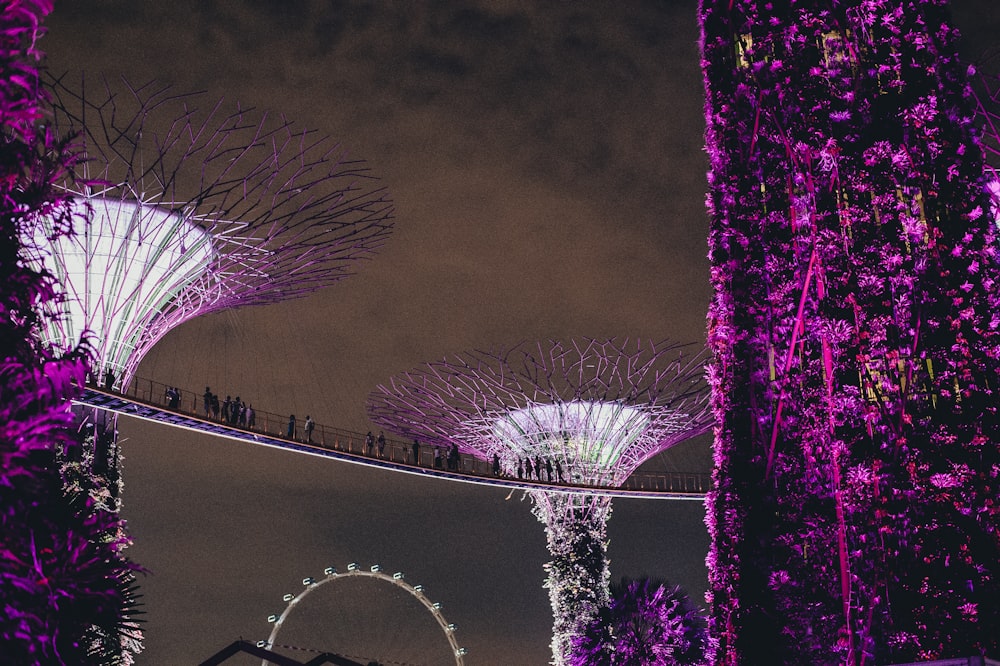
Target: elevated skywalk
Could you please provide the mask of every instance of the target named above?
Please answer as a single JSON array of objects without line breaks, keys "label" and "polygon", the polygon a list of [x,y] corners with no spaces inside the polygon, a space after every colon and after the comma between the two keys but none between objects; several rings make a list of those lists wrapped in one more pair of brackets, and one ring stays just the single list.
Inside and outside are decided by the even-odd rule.
[{"label": "elevated skywalk", "polygon": [[124,393],[89,383],[74,403],[88,406],[136,418],[258,445],[421,476],[519,490],[541,490],[552,492],[596,494],[617,497],[702,501],[711,481],[707,475],[690,473],[636,473],[621,487],[587,485],[493,475],[490,463],[469,455],[462,454],[455,469],[448,469],[429,446],[422,447],[417,462],[412,459],[412,445],[388,439],[381,455],[367,445],[364,434],[317,424],[311,442],[302,441],[302,436],[287,438],[287,421],[271,413],[256,411],[254,427],[240,426],[198,414],[196,394],[183,391],[176,409],[167,408],[166,386],[149,380],[134,379]]}]

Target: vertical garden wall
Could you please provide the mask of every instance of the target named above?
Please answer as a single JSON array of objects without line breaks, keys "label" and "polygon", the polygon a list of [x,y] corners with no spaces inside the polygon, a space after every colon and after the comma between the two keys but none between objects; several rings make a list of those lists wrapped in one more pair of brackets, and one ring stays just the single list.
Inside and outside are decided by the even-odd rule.
[{"label": "vertical garden wall", "polygon": [[717,664],[864,664],[997,652],[1000,543],[998,539],[999,479],[1000,300],[996,229],[992,223],[964,67],[957,61],[956,39],[944,0],[701,0],[710,192],[710,254],[714,295],[709,315],[709,339],[716,357],[710,373],[718,425],[715,440],[716,488],[709,500],[709,574]]}]

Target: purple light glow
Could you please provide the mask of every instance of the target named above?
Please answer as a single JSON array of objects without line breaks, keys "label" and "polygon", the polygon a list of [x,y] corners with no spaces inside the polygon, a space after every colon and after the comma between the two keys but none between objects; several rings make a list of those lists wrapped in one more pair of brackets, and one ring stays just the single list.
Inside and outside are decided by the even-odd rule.
[{"label": "purple light glow", "polygon": [[460,451],[489,460],[498,454],[504,473],[515,476],[518,454],[554,457],[576,469],[581,483],[620,482],[649,458],[683,440],[707,430],[708,421],[701,354],[685,355],[685,346],[670,342],[652,343],[586,339],[569,343],[553,342],[490,352],[473,352],[424,366],[391,379],[388,385],[378,387],[368,400],[371,419],[407,437],[416,437],[439,446],[456,445]]},{"label": "purple light glow", "polygon": [[678,587],[671,587],[666,582],[648,579],[638,580],[622,579],[619,583],[611,585],[611,601],[573,642],[572,666],[688,666],[703,665],[708,638],[705,620],[685,593]]},{"label": "purple light glow", "polygon": [[[368,409],[373,422],[395,432],[433,446],[454,447],[487,460],[497,455],[504,475],[518,475],[522,458],[529,458],[540,479],[553,464],[576,484],[620,485],[643,461],[683,440],[706,431],[710,425],[701,355],[686,356],[683,346],[667,342],[648,344],[587,339],[566,344],[555,342],[492,352],[472,352],[403,373],[370,394]],[[554,664],[567,664],[572,640],[608,600],[607,522],[611,509],[611,498],[585,494],[531,491],[535,515],[546,527],[548,549],[553,558],[545,567],[554,617],[553,656]]]},{"label": "purple light glow", "polygon": [[[178,95],[151,83],[141,86],[82,85],[86,95],[57,80],[50,82],[54,99],[51,131],[77,137],[81,161],[57,183],[71,203],[67,212],[74,234],[56,234],[67,218],[41,215],[22,231],[30,264],[55,276],[65,295],[39,330],[43,340],[59,349],[73,349],[86,332],[93,359],[92,375],[103,379],[110,372],[115,386],[127,386],[144,355],[171,329],[196,316],[224,309],[299,297],[346,277],[354,262],[371,256],[391,232],[392,204],[363,162],[348,159],[345,152],[326,138],[294,128],[289,121],[237,106],[228,110],[222,102],[207,102],[202,95]],[[111,461],[94,470],[113,499],[120,494],[116,439],[112,437],[83,452],[94,461]],[[114,422],[104,430],[115,433]]]},{"label": "purple light glow", "polygon": [[[146,352],[173,327],[196,316],[223,309],[299,297],[346,277],[355,261],[371,256],[391,232],[392,204],[362,161],[349,159],[344,150],[312,132],[295,129],[291,123],[254,110],[208,102],[203,95],[178,95],[155,85],[89,86],[85,95],[56,80],[53,128],[59,133],[79,135],[85,163],[78,170],[88,185],[62,184],[75,200],[76,236],[42,244],[35,264],[48,267],[63,283],[68,295],[62,317],[47,329],[49,340],[66,349],[76,344],[83,329],[91,331],[101,370],[110,369],[126,383]],[[32,234],[39,242],[50,235],[51,221],[42,218]]]},{"label": "purple light glow", "polygon": [[715,439],[715,490],[709,495],[707,523],[713,540],[708,559],[715,664],[784,663],[857,665],[996,652],[1000,646],[1000,529],[1000,465],[997,378],[1000,374],[1000,299],[996,228],[991,216],[971,97],[944,0],[859,0],[839,3],[702,0],[700,12],[710,175],[710,255],[715,293],[708,318],[713,402],[718,422]]},{"label": "purple light glow", "polygon": [[44,97],[39,84],[37,40],[43,32],[41,23],[51,10],[50,1],[5,2],[0,15],[0,69],[5,72],[5,83],[0,88],[0,601],[0,659],[9,664],[132,664],[132,654],[140,649],[141,634],[134,619],[134,567],[121,553],[127,543],[123,523],[85,491],[69,486],[57,463],[57,452],[78,444],[68,401],[83,383],[87,368],[86,350],[74,344],[67,354],[39,344],[34,334],[46,322],[46,311],[59,297],[53,277],[24,262],[25,245],[32,250],[29,230],[41,215],[57,221],[52,236],[70,233],[70,206],[55,182],[72,168],[76,159],[60,139],[37,122],[44,117]]},{"label": "purple light glow", "polygon": [[986,211],[998,226],[997,235],[1000,240],[1000,164],[1000,75],[988,73],[982,69],[972,66],[968,71],[972,78],[972,93],[976,108],[976,117],[979,125],[980,141],[983,150],[986,173],[986,188],[990,205]]}]

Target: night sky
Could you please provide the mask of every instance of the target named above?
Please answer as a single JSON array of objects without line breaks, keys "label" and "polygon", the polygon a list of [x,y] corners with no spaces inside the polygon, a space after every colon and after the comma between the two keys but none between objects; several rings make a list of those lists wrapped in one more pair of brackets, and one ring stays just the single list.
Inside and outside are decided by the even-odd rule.
[{"label": "night sky", "polygon": [[[305,299],[208,316],[185,324],[162,340],[140,367],[139,375],[194,391],[238,394],[258,408],[365,432],[365,396],[397,372],[464,350],[569,336],[667,338],[703,345],[709,292],[701,79],[698,64],[695,0],[617,3],[236,1],[93,0],[58,3],[42,43],[52,72],[158,82],[267,110],[334,137],[382,178],[396,204],[396,231],[377,257],[358,266],[358,274]],[[151,572],[141,580],[147,614],[145,664],[195,664],[240,637],[255,641],[268,635],[267,615],[283,610],[282,593],[300,591],[303,576],[321,576],[324,567],[379,563],[424,586],[458,630],[469,664],[545,664],[550,657],[551,610],[543,583],[544,532],[520,494],[402,475],[280,452],[124,419],[124,514],[136,543],[129,553]],[[654,575],[682,585],[701,604],[706,584],[704,557],[708,544],[700,503],[618,499],[609,525],[612,577]],[[953,4],[971,56],[981,56],[1000,27],[994,0],[963,0]],[[668,470],[709,471],[709,440],[702,438],[665,454],[656,464]],[[389,604],[370,623],[382,627],[418,622],[416,609]],[[320,591],[358,615],[364,612],[365,590]],[[334,612],[305,606],[285,626],[320,624]],[[421,640],[440,645],[445,640],[428,628]]]}]

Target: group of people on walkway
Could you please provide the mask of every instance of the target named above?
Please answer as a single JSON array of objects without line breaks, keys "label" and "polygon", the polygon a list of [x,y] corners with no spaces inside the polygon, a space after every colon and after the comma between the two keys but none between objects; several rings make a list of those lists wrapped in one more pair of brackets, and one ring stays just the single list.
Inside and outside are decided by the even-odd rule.
[{"label": "group of people on walkway", "polygon": [[[312,443],[312,439],[316,424],[310,415],[307,415],[303,424],[304,438],[305,443]],[[297,440],[297,424],[295,414],[290,414],[286,432],[286,439]]]},{"label": "group of people on walkway", "polygon": [[372,431],[368,431],[365,438],[365,454],[372,457],[377,444],[377,454],[379,458],[384,458],[387,441],[383,431],[380,431],[377,438],[373,435]]},{"label": "group of people on walkway", "polygon": [[[205,417],[230,425],[253,430],[256,425],[256,413],[251,404],[245,403],[238,394],[235,398],[227,395],[223,401],[207,385],[202,398]],[[521,479],[564,483],[564,472],[560,461],[537,456],[517,459],[516,478]],[[449,446],[434,446],[432,466],[436,469],[458,472],[462,471],[461,456],[458,446],[453,443]],[[385,458],[387,442],[384,432],[380,430],[377,436],[370,429],[365,436],[363,452],[370,457]],[[164,397],[168,409],[176,410],[180,409],[181,389],[167,386]],[[316,423],[308,414],[302,424],[303,442],[312,444]],[[402,452],[407,459],[412,451],[412,464],[421,465],[419,440],[414,439],[411,446],[402,448]],[[298,422],[295,415],[290,414],[284,438],[298,441]],[[499,455],[495,453],[492,457],[492,475],[505,476]]]},{"label": "group of people on walkway", "polygon": [[246,403],[237,395],[234,400],[229,394],[220,403],[219,396],[211,391],[207,385],[203,397],[203,408],[205,417],[235,426],[253,429],[255,425],[256,414],[251,404]]},{"label": "group of people on walkway", "polygon": [[459,450],[456,444],[453,443],[449,448],[438,446],[434,446],[434,452],[433,465],[435,469],[445,469],[445,465],[448,471],[459,471],[460,463],[461,459]]},{"label": "group of people on walkway", "polygon": [[[548,482],[564,482],[562,465],[558,459],[554,461],[548,458],[544,459],[536,455],[533,462],[530,456],[525,457],[523,461],[519,458],[516,470],[517,478],[531,480],[533,473],[538,481],[546,480]],[[546,477],[543,479],[543,472]]]}]

